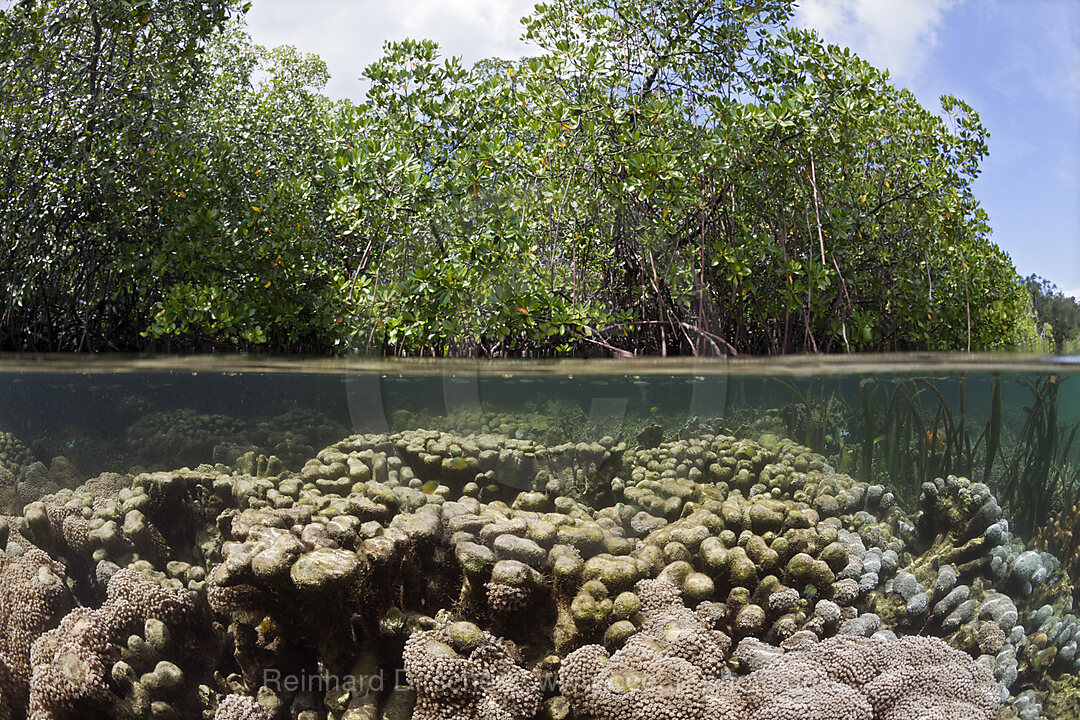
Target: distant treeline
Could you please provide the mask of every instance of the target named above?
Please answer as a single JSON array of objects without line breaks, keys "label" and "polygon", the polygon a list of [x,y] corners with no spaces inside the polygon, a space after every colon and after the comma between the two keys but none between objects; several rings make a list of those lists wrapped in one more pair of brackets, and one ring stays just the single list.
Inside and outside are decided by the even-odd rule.
[{"label": "distant treeline", "polygon": [[[326,98],[327,66],[315,56],[254,46],[243,29],[244,7],[226,0],[139,2],[48,0],[0,10],[0,349],[72,351],[249,348],[279,351],[498,356],[756,353],[1008,349],[1037,343],[1031,288],[990,238],[989,220],[971,191],[988,143],[976,110],[948,95],[937,115],[857,56],[793,25],[791,0],[556,0],[537,6],[522,28],[536,52],[522,60],[489,59],[467,68],[426,40],[387,43],[383,57],[363,72],[369,91],[360,105]],[[1051,320],[1055,333],[1074,326]]]},{"label": "distant treeline", "polygon": [[1040,335],[1052,341],[1054,349],[1064,352],[1071,352],[1080,349],[1080,302],[1073,298],[1064,295],[1059,288],[1048,280],[1033,274],[1024,279],[1024,283],[1031,295],[1038,322]]}]

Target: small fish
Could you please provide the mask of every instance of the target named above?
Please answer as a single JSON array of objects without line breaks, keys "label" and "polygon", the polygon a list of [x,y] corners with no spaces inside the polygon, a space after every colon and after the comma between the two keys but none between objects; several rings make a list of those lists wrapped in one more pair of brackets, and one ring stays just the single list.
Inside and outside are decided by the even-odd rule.
[{"label": "small fish", "polygon": [[435,490],[439,487],[439,482],[434,480],[430,480],[423,484],[421,488],[425,494],[434,494]]}]

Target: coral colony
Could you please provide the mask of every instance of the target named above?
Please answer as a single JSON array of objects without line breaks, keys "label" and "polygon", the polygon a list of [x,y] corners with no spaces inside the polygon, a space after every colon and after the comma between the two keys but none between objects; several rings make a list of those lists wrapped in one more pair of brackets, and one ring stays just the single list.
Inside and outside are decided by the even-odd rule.
[{"label": "coral colony", "polygon": [[[924,481],[915,507],[904,509],[886,486],[853,481],[808,449],[770,432],[743,439],[698,428],[675,438],[542,443],[534,434],[493,432],[420,430],[354,435],[315,452],[308,438],[273,438],[288,456],[203,448],[216,465],[81,478],[60,457],[47,469],[10,435],[0,437],[0,483],[9,512],[0,521],[0,720],[188,719],[243,720],[979,720],[1080,717],[1080,621],[1073,612],[1077,511],[1064,512],[1039,534],[1039,550],[1020,541],[988,486],[953,476]],[[135,428],[141,441],[199,454],[203,422],[181,417]]]}]

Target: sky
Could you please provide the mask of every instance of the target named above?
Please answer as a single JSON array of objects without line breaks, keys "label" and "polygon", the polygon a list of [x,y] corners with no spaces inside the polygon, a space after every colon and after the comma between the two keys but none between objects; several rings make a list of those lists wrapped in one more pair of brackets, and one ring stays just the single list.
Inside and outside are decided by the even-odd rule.
[{"label": "sky", "polygon": [[[817,29],[828,42],[847,46],[877,67],[889,69],[895,83],[911,89],[925,106],[940,112],[939,96],[950,92],[974,106],[990,133],[990,152],[974,191],[990,216],[994,239],[1012,258],[1022,276],[1035,273],[1052,281],[1064,292],[1080,299],[1080,3],[1076,0],[800,0],[796,16],[797,25]],[[255,0],[247,18],[254,40],[265,45],[291,44],[324,57],[332,72],[329,95],[362,99],[361,70],[380,55],[383,42],[407,37],[435,39],[446,55],[460,55],[466,63],[493,56],[515,58],[530,52],[520,40],[519,18],[529,13],[534,0],[412,0],[397,4],[384,0]]]}]

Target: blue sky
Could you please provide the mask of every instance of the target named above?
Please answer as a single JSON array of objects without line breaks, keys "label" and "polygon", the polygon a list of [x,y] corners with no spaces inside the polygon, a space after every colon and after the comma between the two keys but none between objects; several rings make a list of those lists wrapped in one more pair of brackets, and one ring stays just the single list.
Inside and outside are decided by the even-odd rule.
[{"label": "blue sky", "polygon": [[1073,0],[985,0],[961,4],[948,13],[949,39],[934,49],[932,66],[940,69],[939,83],[951,87],[976,107],[991,134],[991,152],[975,191],[991,217],[995,240],[1011,254],[1021,274],[1040,273],[1080,300],[1080,3]]}]

